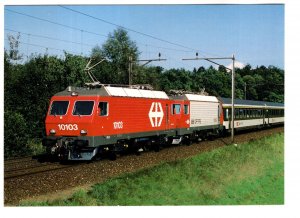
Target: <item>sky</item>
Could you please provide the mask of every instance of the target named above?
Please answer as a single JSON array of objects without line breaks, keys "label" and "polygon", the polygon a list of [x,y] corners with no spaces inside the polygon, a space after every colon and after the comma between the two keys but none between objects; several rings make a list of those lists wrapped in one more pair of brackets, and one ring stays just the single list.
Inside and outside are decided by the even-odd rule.
[{"label": "sky", "polygon": [[[230,57],[234,55],[239,65],[249,64],[253,67],[263,65],[267,66],[272,65],[284,69],[284,5],[258,5],[253,4],[249,5],[109,5],[66,5],[62,7],[58,5],[45,6],[4,6],[4,48],[9,49],[7,38],[9,34],[15,36],[20,32],[20,50],[25,61],[31,54],[47,53],[53,55],[63,56],[63,50],[73,54],[79,54],[90,56],[92,48],[97,45],[101,46],[107,40],[107,36],[120,26],[127,28],[131,40],[135,41],[140,51],[140,59],[158,59],[158,52],[167,61],[152,62],[151,65],[164,67],[165,69],[176,68],[184,68],[189,70],[203,66],[207,67],[212,65],[205,61],[183,61],[184,58],[195,58],[198,51],[199,57]],[[231,63],[230,59],[218,62],[227,66]],[[71,9],[84,13],[85,15],[69,10]]]}]

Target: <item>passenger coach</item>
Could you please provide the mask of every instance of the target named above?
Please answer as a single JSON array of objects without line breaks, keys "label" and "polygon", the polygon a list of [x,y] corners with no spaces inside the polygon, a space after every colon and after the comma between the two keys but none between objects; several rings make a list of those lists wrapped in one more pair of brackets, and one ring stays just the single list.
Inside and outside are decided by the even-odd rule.
[{"label": "passenger coach", "polygon": [[[254,128],[266,126],[271,125],[278,125],[284,123],[284,104],[278,103],[259,101],[245,100],[235,99],[234,124],[235,129],[238,130],[248,128]],[[224,118],[224,126],[227,131],[231,131],[231,107],[232,107],[230,98],[220,98],[221,103],[222,102]]]}]

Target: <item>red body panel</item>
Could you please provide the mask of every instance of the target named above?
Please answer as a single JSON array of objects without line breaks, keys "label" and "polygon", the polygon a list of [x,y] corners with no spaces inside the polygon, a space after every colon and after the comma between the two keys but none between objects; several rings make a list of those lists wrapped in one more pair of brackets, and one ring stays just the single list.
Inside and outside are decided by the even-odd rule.
[{"label": "red body panel", "polygon": [[219,116],[220,121],[220,125],[223,125],[224,119],[224,113],[223,106],[220,102],[220,108],[219,106],[220,114],[220,118]]},{"label": "red body panel", "polygon": [[[189,128],[189,114],[184,114],[184,104],[189,104],[189,102],[181,100],[158,99],[140,98],[126,97],[98,96],[54,96],[51,100],[50,106],[54,100],[68,100],[70,103],[66,115],[49,115],[49,110],[46,119],[46,132],[48,136],[53,128],[56,132],[56,136],[80,136],[80,130],[87,130],[87,136],[105,136],[123,134],[159,131],[181,128]],[[95,102],[92,115],[86,116],[72,115],[74,103],[79,100],[91,100]],[[99,102],[108,102],[108,116],[99,116],[100,112],[98,105]],[[181,106],[180,114],[173,114],[171,110],[174,103],[182,105]]]}]

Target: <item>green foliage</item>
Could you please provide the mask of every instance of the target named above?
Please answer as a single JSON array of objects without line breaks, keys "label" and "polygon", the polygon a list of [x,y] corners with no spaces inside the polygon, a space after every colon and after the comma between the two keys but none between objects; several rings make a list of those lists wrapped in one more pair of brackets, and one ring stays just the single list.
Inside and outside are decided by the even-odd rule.
[{"label": "green foliage", "polygon": [[30,154],[35,155],[39,155],[45,153],[45,148],[42,144],[40,139],[29,139],[27,142],[28,149]]},{"label": "green foliage", "polygon": [[5,143],[4,150],[4,154],[5,158],[10,157],[19,156],[23,154],[28,154],[27,140],[29,139],[28,128],[26,121],[22,115],[21,113],[10,111],[6,111],[4,114],[4,145]]},{"label": "green foliage", "polygon": [[160,85],[164,91],[169,92],[169,90],[175,89],[176,90],[186,90],[191,91],[192,84],[192,80],[190,75],[191,73],[182,68],[183,69],[172,69],[165,71],[162,75],[161,81]]},{"label": "green foliage", "polygon": [[[132,173],[125,174],[117,178],[113,178],[101,184],[95,184],[89,192],[84,191],[75,193],[71,198],[64,200],[59,200],[45,203],[48,205],[158,205],[242,205],[271,204],[284,204],[284,138],[283,134],[277,134],[272,136],[248,143],[240,144],[238,148],[232,145],[224,147],[183,160],[168,163],[164,163],[158,166]],[[28,202],[28,206],[37,204]],[[42,206],[45,202],[40,202]]]},{"label": "green foliage", "polygon": [[[41,149],[34,145],[32,149],[28,145],[28,139],[37,138],[41,139],[44,134],[44,122],[50,98],[56,93],[64,89],[70,85],[82,85],[86,80],[86,76],[83,70],[86,62],[84,57],[65,54],[65,59],[61,59],[54,56],[38,56],[34,57],[24,64],[11,64],[7,58],[5,60],[4,79],[5,103],[5,146],[6,156],[25,155],[31,152],[36,153],[36,149]],[[26,134],[22,131],[26,128]]]}]

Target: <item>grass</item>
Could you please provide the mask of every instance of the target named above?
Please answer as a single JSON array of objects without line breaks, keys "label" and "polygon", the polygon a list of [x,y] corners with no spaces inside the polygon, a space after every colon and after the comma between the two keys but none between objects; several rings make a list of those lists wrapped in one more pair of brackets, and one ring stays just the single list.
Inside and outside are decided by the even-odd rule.
[{"label": "grass", "polygon": [[80,190],[74,193],[72,197],[62,200],[38,202],[24,202],[20,205],[27,206],[49,206],[53,205],[58,206],[101,205],[258,205],[265,205],[284,204],[284,138],[283,134],[277,134],[270,137],[240,145],[238,147],[228,146],[208,152],[200,154],[191,158],[168,163],[164,163],[158,166],[133,173],[125,174],[117,178],[111,179],[101,184],[97,184],[92,187],[90,191]]}]

